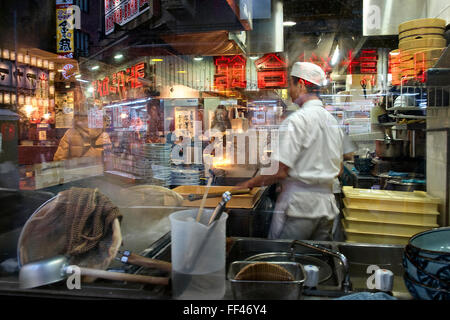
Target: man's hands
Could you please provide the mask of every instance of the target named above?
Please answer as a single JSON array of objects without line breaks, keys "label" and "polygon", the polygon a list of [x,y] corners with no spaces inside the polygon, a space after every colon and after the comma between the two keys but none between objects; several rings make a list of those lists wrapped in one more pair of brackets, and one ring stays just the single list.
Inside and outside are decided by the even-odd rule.
[{"label": "man's hands", "polygon": [[279,161],[279,168],[278,172],[274,175],[269,176],[265,176],[261,175],[254,178],[238,184],[235,189],[249,188],[251,189],[255,187],[266,186],[268,186],[279,182],[283,180],[288,177],[289,172],[290,168],[283,163]]}]

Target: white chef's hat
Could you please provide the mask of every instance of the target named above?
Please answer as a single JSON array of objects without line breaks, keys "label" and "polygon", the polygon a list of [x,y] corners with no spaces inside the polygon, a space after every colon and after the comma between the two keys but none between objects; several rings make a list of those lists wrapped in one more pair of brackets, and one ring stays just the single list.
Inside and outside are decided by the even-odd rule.
[{"label": "white chef's hat", "polygon": [[313,63],[307,62],[297,62],[293,65],[292,70],[290,75],[299,78],[303,79],[312,83],[318,86],[323,86],[326,82],[326,75],[323,69],[319,66]]}]

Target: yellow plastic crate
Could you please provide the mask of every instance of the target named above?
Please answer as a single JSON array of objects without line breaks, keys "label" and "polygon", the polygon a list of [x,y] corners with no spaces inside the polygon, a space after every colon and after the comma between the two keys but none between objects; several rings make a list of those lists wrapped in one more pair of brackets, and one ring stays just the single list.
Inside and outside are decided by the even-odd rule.
[{"label": "yellow plastic crate", "polygon": [[348,206],[359,209],[368,210],[402,212],[429,213],[438,211],[438,206],[442,200],[429,196],[426,192],[420,191],[408,192],[384,190],[358,189],[346,186],[343,190]]},{"label": "yellow plastic crate", "polygon": [[347,239],[346,242],[356,243],[379,244],[404,245],[408,244],[410,237],[400,235],[392,234],[381,234],[365,232],[359,232],[348,228],[345,220],[342,220],[342,224],[343,224]]},{"label": "yellow plastic crate", "polygon": [[362,220],[348,217],[344,210],[345,221],[347,228],[357,232],[382,234],[395,235],[410,237],[418,233],[434,228],[439,226],[436,224],[431,224],[427,225],[419,224],[392,223],[381,222],[375,221],[371,221],[366,218],[366,220]]},{"label": "yellow plastic crate", "polygon": [[437,225],[437,220],[440,213],[436,211],[424,212],[412,212],[390,211],[386,211],[372,210],[367,206],[362,208],[360,207],[354,207],[350,205],[348,200],[344,199],[344,203],[346,208],[343,209],[344,213],[347,217],[352,219],[376,222],[393,223],[407,224],[426,225]]}]

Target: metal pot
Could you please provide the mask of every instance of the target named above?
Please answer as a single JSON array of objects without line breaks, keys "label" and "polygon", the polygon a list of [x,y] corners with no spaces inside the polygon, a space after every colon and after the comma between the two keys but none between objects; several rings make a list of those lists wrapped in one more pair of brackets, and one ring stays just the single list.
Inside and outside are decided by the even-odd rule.
[{"label": "metal pot", "polygon": [[377,139],[376,142],[376,153],[377,157],[382,158],[398,158],[403,156],[404,152],[404,140],[391,140]]},{"label": "metal pot", "polygon": [[386,190],[403,191],[408,192],[412,192],[416,190],[423,191],[426,189],[425,184],[414,183],[410,182],[404,182],[396,180],[387,180]]}]

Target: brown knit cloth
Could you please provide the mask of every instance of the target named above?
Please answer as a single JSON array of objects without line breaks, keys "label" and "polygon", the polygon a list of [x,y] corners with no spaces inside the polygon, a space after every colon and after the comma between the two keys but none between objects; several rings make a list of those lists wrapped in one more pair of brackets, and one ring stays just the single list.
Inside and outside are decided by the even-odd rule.
[{"label": "brown knit cloth", "polygon": [[60,255],[67,255],[70,259],[70,263],[78,266],[102,269],[106,269],[111,261],[115,256],[121,244],[120,226],[119,221],[122,217],[117,207],[105,196],[96,189],[80,188],[73,188],[59,193],[55,200],[48,203],[25,224],[19,244],[19,252],[22,265],[27,263]]}]

